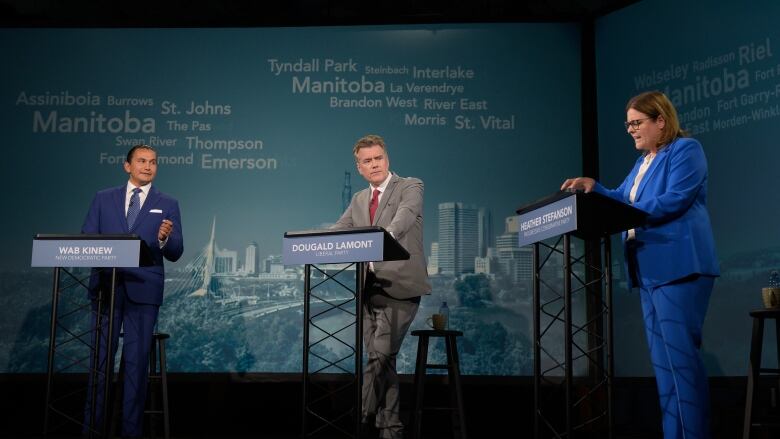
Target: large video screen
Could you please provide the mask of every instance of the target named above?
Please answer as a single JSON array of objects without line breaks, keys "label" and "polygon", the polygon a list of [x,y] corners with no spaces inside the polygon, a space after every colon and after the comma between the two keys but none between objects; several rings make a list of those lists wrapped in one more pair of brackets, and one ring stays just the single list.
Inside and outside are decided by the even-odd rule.
[{"label": "large video screen", "polygon": [[[580,170],[580,30],[576,24],[495,24],[431,26],[237,29],[0,29],[4,67],[0,98],[4,135],[2,169],[6,178],[3,251],[0,255],[0,373],[45,372],[52,285],[50,269],[30,268],[31,243],[34,233],[78,233],[95,191],[127,183],[121,162],[131,146],[143,142],[157,149],[160,163],[154,186],[180,200],[185,252],[179,262],[166,264],[166,290],[157,328],[171,334],[168,357],[171,372],[298,372],[301,368],[303,266],[283,266],[280,255],[284,231],[325,228],[337,220],[352,195],[369,184],[357,173],[351,147],[364,134],[381,134],[387,143],[391,172],[424,180],[424,241],[433,292],[424,297],[412,329],[425,328],[425,319],[447,300],[453,327],[463,330],[462,369],[468,374],[531,375],[530,252],[518,249],[516,223],[511,220],[517,207],[555,191],[563,178]],[[412,372],[416,342],[409,336],[399,356],[399,371]],[[74,290],[69,300],[86,300],[86,292]],[[457,229],[440,226],[454,219],[465,225]]]},{"label": "large video screen", "polygon": [[[749,8],[730,1],[676,2],[664,0],[645,0],[597,21],[597,49],[600,170],[603,183],[615,188],[628,173],[637,157],[632,141],[623,127],[626,101],[632,96],[646,90],[660,90],[666,93],[677,108],[683,127],[703,144],[709,167],[708,207],[711,216],[722,275],[716,282],[704,328],[703,358],[710,375],[744,375],[747,369],[751,322],[748,311],[763,307],[760,288],[767,285],[770,271],[780,267],[780,236],[776,219],[780,211],[776,191],[776,170],[780,155],[776,140],[780,134],[780,73],[778,56],[780,3],[767,0],[751,3]],[[638,295],[624,290],[616,303],[616,365],[618,374],[632,376],[653,374],[646,346]],[[775,357],[767,357],[767,364],[777,363]],[[769,336],[766,343],[774,343],[774,337]]]}]

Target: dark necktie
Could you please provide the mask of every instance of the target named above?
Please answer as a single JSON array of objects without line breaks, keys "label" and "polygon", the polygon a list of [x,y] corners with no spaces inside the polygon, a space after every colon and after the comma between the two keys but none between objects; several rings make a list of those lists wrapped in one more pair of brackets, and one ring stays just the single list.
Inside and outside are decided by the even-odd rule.
[{"label": "dark necktie", "polygon": [[377,209],[379,200],[379,196],[381,192],[379,189],[374,189],[372,196],[371,202],[369,208],[370,219],[370,223],[373,224],[374,222],[374,216]]},{"label": "dark necktie", "polygon": [[127,215],[127,221],[128,229],[131,230],[140,211],[140,198],[139,194],[142,190],[139,188],[134,188],[133,191],[128,208]]}]

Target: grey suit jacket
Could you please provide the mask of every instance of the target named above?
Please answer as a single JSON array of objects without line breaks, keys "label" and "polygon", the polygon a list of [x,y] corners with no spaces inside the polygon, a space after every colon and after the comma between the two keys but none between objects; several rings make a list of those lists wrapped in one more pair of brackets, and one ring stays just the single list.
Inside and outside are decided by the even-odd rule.
[{"label": "grey suit jacket", "polygon": [[430,292],[431,288],[428,278],[423,245],[423,182],[415,178],[403,178],[393,174],[376,211],[373,224],[369,220],[369,206],[372,192],[367,188],[354,194],[349,206],[333,228],[345,228],[375,225],[380,226],[391,232],[394,237],[410,254],[410,260],[374,262],[374,272],[386,293],[395,298],[404,299],[421,296]]}]

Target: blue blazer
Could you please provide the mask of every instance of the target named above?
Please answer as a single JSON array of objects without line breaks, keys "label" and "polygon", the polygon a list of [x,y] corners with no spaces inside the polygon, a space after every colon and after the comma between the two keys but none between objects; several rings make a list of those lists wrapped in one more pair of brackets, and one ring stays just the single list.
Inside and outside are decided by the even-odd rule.
[{"label": "blue blazer", "polygon": [[[125,213],[126,184],[119,187],[102,190],[95,195],[82,227],[82,233],[97,234],[122,234],[133,233],[139,235],[146,243],[151,250],[153,265],[148,267],[118,269],[117,287],[125,290],[131,300],[138,303],[161,305],[163,300],[164,280],[164,260],[177,261],[183,253],[183,238],[179,206],[176,200],[152,186],[144,202],[132,229],[128,229]],[[90,280],[90,292],[94,295],[101,287],[110,288],[110,272],[103,271],[93,275]],[[173,230],[162,250],[157,238],[159,228],[163,218],[173,221]]]},{"label": "blue blazer", "polygon": [[[711,225],[706,206],[707,184],[707,163],[702,146],[697,140],[690,138],[678,138],[660,150],[643,177],[637,190],[633,206],[649,214],[647,224],[643,227],[635,229],[636,240],[626,244],[625,252],[629,268],[630,287],[657,287],[695,274],[716,276],[720,274]],[[644,157],[640,157],[622,184],[614,190],[610,190],[599,184],[594,187],[595,191],[630,205],[629,193]]]}]

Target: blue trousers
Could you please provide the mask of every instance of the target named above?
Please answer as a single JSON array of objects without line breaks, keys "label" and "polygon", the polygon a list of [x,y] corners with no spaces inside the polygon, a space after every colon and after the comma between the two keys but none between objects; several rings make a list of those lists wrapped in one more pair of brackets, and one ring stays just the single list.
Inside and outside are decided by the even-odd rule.
[{"label": "blue trousers", "polygon": [[[148,376],[148,366],[154,328],[157,318],[159,309],[158,305],[136,303],[131,301],[120,286],[115,295],[114,324],[112,346],[112,357],[117,352],[120,331],[123,333],[123,350],[121,358],[124,368],[121,436],[126,437],[141,437],[143,430],[143,413],[146,395]],[[101,353],[98,363],[98,388],[96,406],[95,426],[99,429],[104,416],[105,406],[103,402],[104,374],[106,366],[106,343],[108,330],[107,311],[105,308],[102,328],[103,332],[100,342]],[[85,426],[89,424],[91,412],[91,391],[88,392],[85,410]],[[96,326],[96,305],[93,301],[92,328]],[[93,347],[97,345],[93,334]],[[93,368],[95,359],[93,354],[92,362]],[[89,390],[93,384],[90,379]]]},{"label": "blue trousers", "polygon": [[698,276],[658,287],[640,288],[640,294],[647,339],[656,379],[662,414],[664,439],[706,439],[710,437],[710,398],[706,371],[699,354],[702,338],[702,328],[714,281],[713,277]]}]

